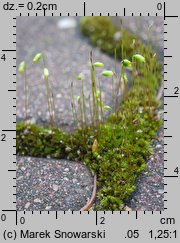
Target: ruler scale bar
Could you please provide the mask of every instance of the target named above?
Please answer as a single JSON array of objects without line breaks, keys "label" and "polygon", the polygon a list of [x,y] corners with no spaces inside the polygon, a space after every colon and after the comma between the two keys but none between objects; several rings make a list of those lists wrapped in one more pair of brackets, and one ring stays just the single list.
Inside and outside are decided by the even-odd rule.
[{"label": "ruler scale bar", "polygon": [[4,52],[16,52],[16,50],[1,50]]},{"label": "ruler scale bar", "polygon": [[[164,32],[165,39],[164,40],[165,46],[162,51],[170,53],[171,55],[164,54],[165,63],[163,64],[166,70],[164,72],[165,77],[164,82],[165,86],[163,90],[168,94],[164,94],[164,122],[167,122],[163,125],[164,131],[164,140],[162,146],[166,147],[161,155],[166,157],[163,165],[165,173],[164,177],[164,186],[166,191],[162,192],[164,199],[164,211],[150,211],[139,211],[135,210],[131,212],[131,208],[126,208],[127,211],[95,211],[80,212],[76,211],[49,211],[49,209],[44,211],[31,211],[31,202],[26,202],[25,207],[22,211],[16,211],[17,198],[13,198],[18,196],[16,185],[14,180],[21,180],[21,176],[7,172],[16,172],[16,169],[10,169],[16,167],[15,157],[12,157],[17,155],[16,151],[12,152],[11,159],[2,158],[2,161],[6,161],[6,169],[3,168],[3,173],[10,178],[13,183],[11,194],[11,199],[7,200],[7,204],[2,209],[1,221],[3,233],[1,235],[10,229],[21,230],[34,228],[38,231],[41,227],[35,224],[42,218],[42,226],[47,228],[50,232],[51,240],[58,241],[54,237],[55,233],[55,229],[59,229],[69,235],[73,232],[90,231],[105,233],[106,237],[102,240],[109,243],[113,241],[128,242],[136,242],[138,237],[138,242],[160,242],[159,231],[163,241],[167,237],[169,242],[175,242],[179,236],[179,224],[178,199],[174,188],[179,185],[179,179],[178,155],[176,150],[172,150],[173,145],[178,150],[179,139],[177,137],[179,130],[177,125],[179,120],[178,115],[178,110],[179,94],[171,92],[173,87],[179,87],[179,82],[173,81],[178,79],[178,75],[170,81],[168,77],[173,71],[179,70],[174,62],[180,47],[176,45],[177,50],[174,51],[173,46],[176,42],[176,36],[179,44],[178,34],[180,30],[172,31],[174,36],[170,36],[170,30],[176,26],[178,16],[176,11],[180,8],[179,0],[175,3],[168,2],[144,3],[144,1],[138,0],[136,4],[125,2],[104,1],[103,6],[93,0],[90,2],[77,0],[76,4],[64,0],[60,3],[56,0],[48,3],[44,1],[38,3],[45,6],[41,10],[37,10],[36,2],[28,2],[22,4],[15,0],[8,2],[10,4],[14,4],[14,11],[0,9],[0,12],[4,19],[1,23],[2,34],[1,51],[6,57],[6,62],[0,60],[0,66],[3,73],[5,69],[7,74],[11,74],[12,80],[10,85],[8,86],[9,79],[4,78],[2,95],[4,94],[1,107],[7,107],[8,102],[13,102],[11,106],[11,120],[9,124],[7,115],[7,124],[2,116],[4,126],[0,127],[1,131],[6,135],[6,142],[0,142],[3,152],[6,145],[9,144],[7,150],[9,155],[9,146],[16,150],[16,145],[14,145],[16,138],[14,133],[12,138],[13,144],[9,143],[10,132],[16,133],[16,129],[10,129],[16,122],[14,118],[18,113],[13,108],[18,108],[13,101],[17,98],[11,96],[9,92],[16,92],[15,86],[12,83],[16,85],[16,76],[19,77],[14,68],[18,67],[19,59],[18,56],[16,65],[16,57],[12,57],[11,52],[15,54],[16,50],[15,44],[19,45],[18,38],[15,42],[16,30],[18,27],[18,22],[13,22],[22,16],[22,22],[24,16],[31,16],[35,17],[44,16],[51,16],[50,18],[58,16],[62,16],[69,19],[73,16],[121,16],[147,16],[161,18],[166,22],[162,24],[165,29]],[[9,31],[5,41],[3,34],[7,35],[4,30],[6,26],[11,26],[11,34]],[[57,11],[49,9],[53,3],[57,3]],[[7,179],[1,183],[4,191],[5,184],[10,184]],[[10,61],[14,61],[8,69],[6,66]],[[7,1],[2,0],[3,4],[8,4]],[[161,191],[163,189],[157,186],[157,190]],[[93,239],[94,242],[99,242],[99,239]],[[11,97],[8,101],[7,93]],[[91,242],[91,239],[86,239],[87,242]],[[27,8],[27,3],[29,8],[32,6],[32,10]],[[71,241],[76,240],[72,236]],[[8,229],[7,220],[10,224]],[[123,224],[123,228],[118,226]],[[148,230],[145,230],[145,224]],[[141,5],[145,7],[141,9]],[[9,36],[13,37],[10,40]],[[8,129],[1,129],[4,127]]]}]

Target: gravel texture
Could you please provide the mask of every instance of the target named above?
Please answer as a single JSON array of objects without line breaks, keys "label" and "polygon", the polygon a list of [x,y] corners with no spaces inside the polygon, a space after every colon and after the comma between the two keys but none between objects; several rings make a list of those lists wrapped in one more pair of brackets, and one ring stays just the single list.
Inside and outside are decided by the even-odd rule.
[{"label": "gravel texture", "polygon": [[[156,139],[152,143],[153,153],[147,162],[147,168],[137,180],[137,187],[136,189],[127,203],[128,208],[132,210],[155,211],[160,211],[164,209],[164,131],[163,127],[158,131]],[[154,50],[157,51],[158,57],[163,62],[164,54],[164,22],[163,17],[121,17],[124,26],[134,33],[138,35],[143,41],[147,43],[147,30],[148,26],[151,26],[150,42]],[[161,109],[163,109],[163,91],[160,97],[157,98],[161,100]],[[163,120],[163,110],[159,110],[159,115]],[[117,19],[113,22],[118,25]]]},{"label": "gravel texture", "polygon": [[138,179],[137,183],[138,185],[131,198],[127,203],[128,207],[129,207],[133,210],[154,211],[160,211],[164,209],[164,162],[163,164],[164,156],[164,133],[163,128],[161,128],[158,133],[157,138],[153,141],[152,146],[152,147],[154,151],[153,153],[147,162],[147,167],[144,171],[143,173]]},{"label": "gravel texture", "polygon": [[52,210],[57,211],[66,210],[74,210],[76,211],[81,209],[91,197],[93,186],[93,177],[85,165],[78,163],[65,160],[46,159],[26,157],[17,157],[17,190],[16,194],[17,200],[17,210]]}]

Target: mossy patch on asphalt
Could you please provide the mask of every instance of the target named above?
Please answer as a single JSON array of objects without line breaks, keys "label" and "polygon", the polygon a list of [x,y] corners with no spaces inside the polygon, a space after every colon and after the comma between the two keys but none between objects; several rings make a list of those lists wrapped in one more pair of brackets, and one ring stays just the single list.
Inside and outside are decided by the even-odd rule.
[{"label": "mossy patch on asphalt", "polygon": [[[42,157],[65,158],[76,161],[85,162],[90,170],[97,173],[98,179],[98,193],[99,203],[96,209],[101,210],[118,210],[122,209],[123,203],[129,197],[136,187],[136,177],[143,171],[146,166],[146,161],[151,153],[151,142],[162,123],[157,114],[157,108],[159,104],[156,100],[156,94],[161,81],[161,66],[153,55],[152,51],[144,46],[138,39],[123,29],[120,42],[114,41],[115,28],[108,17],[84,17],[81,21],[82,32],[88,36],[93,44],[98,46],[104,51],[112,55],[114,54],[114,48],[116,48],[117,57],[121,57],[121,53],[125,57],[130,59],[134,53],[131,47],[134,39],[136,44],[136,53],[140,53],[145,57],[146,61],[145,67],[138,68],[138,75],[134,78],[132,87],[122,102],[118,113],[112,113],[108,119],[101,126],[100,132],[92,128],[92,126],[88,126],[83,129],[78,129],[74,132],[69,134],[63,132],[59,129],[54,129],[54,134],[52,138],[51,129],[23,123],[17,123],[17,154],[27,156]],[[92,149],[94,142],[97,139],[96,149]]]}]

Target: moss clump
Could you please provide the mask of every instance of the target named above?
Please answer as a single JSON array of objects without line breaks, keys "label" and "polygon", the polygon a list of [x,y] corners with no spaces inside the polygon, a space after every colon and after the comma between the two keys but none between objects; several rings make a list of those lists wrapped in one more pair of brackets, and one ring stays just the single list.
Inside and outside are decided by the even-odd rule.
[{"label": "moss clump", "polygon": [[67,135],[58,129],[54,129],[54,133],[53,142],[52,141],[52,131],[50,128],[46,128],[35,125],[28,125],[24,123],[17,123],[16,130],[16,138],[17,154],[20,155],[38,157],[45,157],[62,158],[66,157],[66,144],[68,140],[68,135]]},{"label": "moss clump", "polygon": [[[91,148],[96,137],[96,133],[90,128],[86,128],[86,131],[79,130],[71,134],[66,134],[57,129],[54,130],[54,141],[52,144],[52,136],[49,129],[42,128],[36,125],[28,125],[21,123],[17,123],[17,154],[39,157],[66,158],[79,161],[85,161],[86,164],[91,170],[96,172],[98,176],[98,185],[100,189],[98,195],[100,202],[98,208],[100,210],[121,210],[123,201],[126,200],[135,189],[135,181],[138,175],[142,172],[146,165],[145,161],[151,153],[150,142],[155,137],[157,129],[161,126],[161,121],[157,119],[154,105],[142,111],[141,102],[145,102],[148,100],[147,96],[142,93],[141,94],[144,98],[140,101],[136,98],[129,97],[129,99],[123,102],[117,121],[113,114],[102,127],[98,143],[98,149],[94,153]],[[134,92],[130,96],[135,96]],[[153,104],[156,105],[155,99]]]},{"label": "moss clump", "polygon": [[[160,63],[159,63],[155,57],[152,61],[152,58],[154,54],[150,48],[150,47],[144,45],[141,40],[139,40],[137,36],[133,34],[128,32],[127,30],[123,28],[119,31],[116,28],[112,23],[110,17],[106,16],[101,17],[96,16],[92,17],[82,17],[80,23],[81,32],[86,36],[89,37],[90,41],[94,46],[98,46],[101,50],[113,56],[114,56],[115,50],[116,49],[117,58],[123,59],[125,58],[130,59],[134,54],[134,49],[137,53],[141,53],[145,57],[147,65],[154,65],[160,74],[162,67]],[[118,31],[120,33],[120,37],[117,41],[115,35]]]},{"label": "moss clump", "polygon": [[[141,42],[135,34],[129,33],[126,29],[122,28],[119,32],[116,28],[112,23],[110,17],[105,16],[101,17],[95,16],[93,17],[82,17],[80,23],[81,30],[84,35],[89,37],[90,40],[93,45],[98,47],[105,52],[110,53],[108,54],[114,55],[114,50],[116,47],[117,57],[130,59],[134,53],[133,52],[133,45],[135,48],[137,53],[138,51],[145,52],[151,52],[151,50]],[[115,34],[118,32],[120,36],[117,40],[115,36]]]},{"label": "moss clump", "polygon": [[[115,42],[113,38],[115,32],[115,28],[111,23],[109,17],[84,17],[81,22],[81,27],[84,34],[90,36],[91,41],[94,45],[98,45],[104,51],[113,54],[115,46],[120,58],[123,51],[126,58],[131,59],[134,54],[130,44],[136,39],[136,53],[140,53],[146,58],[146,64],[136,66],[139,75],[133,77],[133,84],[131,89],[125,97],[117,113],[112,113],[108,119],[100,126],[100,131],[96,131],[92,126],[86,126],[70,134],[66,134],[58,129],[53,129],[54,135],[52,140],[51,129],[40,127],[36,125],[29,125],[22,123],[17,123],[17,154],[38,157],[66,158],[68,159],[85,162],[89,169],[97,173],[98,179],[98,195],[99,201],[98,210],[121,210],[124,201],[127,200],[136,187],[136,177],[143,171],[146,166],[146,161],[152,151],[150,145],[152,140],[156,135],[156,131],[160,128],[162,121],[158,119],[156,111],[159,104],[156,100],[156,93],[161,80],[161,72],[160,65],[153,55],[151,51],[132,35],[123,29],[122,37],[119,43]],[[124,50],[122,51],[122,44]]]}]

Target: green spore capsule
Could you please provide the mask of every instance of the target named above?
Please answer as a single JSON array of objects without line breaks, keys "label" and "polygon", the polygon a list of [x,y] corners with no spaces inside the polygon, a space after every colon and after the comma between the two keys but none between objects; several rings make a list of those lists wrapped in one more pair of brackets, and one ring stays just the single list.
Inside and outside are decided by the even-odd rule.
[{"label": "green spore capsule", "polygon": [[103,109],[106,110],[111,110],[113,109],[109,106],[104,106]]},{"label": "green spore capsule", "polygon": [[135,54],[134,56],[133,54],[133,59],[137,60],[139,62],[143,62],[144,63],[145,62],[145,58],[141,55],[139,54]]},{"label": "green spore capsule", "polygon": [[113,76],[113,72],[110,70],[106,70],[102,72],[103,77],[104,76],[109,77]]},{"label": "green spore capsule", "polygon": [[96,62],[92,64],[94,65],[92,66],[99,68],[104,67],[104,64],[100,62]]},{"label": "green spore capsule", "polygon": [[83,80],[82,75],[80,73],[77,77],[77,80]]},{"label": "green spore capsule", "polygon": [[36,54],[33,60],[33,63],[37,63],[43,56],[43,54],[41,53],[37,53],[39,54]]},{"label": "green spore capsule", "polygon": [[26,66],[25,62],[23,60],[19,65],[19,66],[18,70],[20,74],[23,74],[25,72]]},{"label": "green spore capsule", "polygon": [[125,67],[131,67],[132,64],[130,63],[132,62],[127,59],[125,59],[121,62],[124,68]]}]

